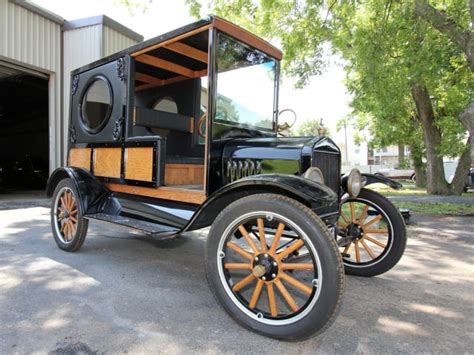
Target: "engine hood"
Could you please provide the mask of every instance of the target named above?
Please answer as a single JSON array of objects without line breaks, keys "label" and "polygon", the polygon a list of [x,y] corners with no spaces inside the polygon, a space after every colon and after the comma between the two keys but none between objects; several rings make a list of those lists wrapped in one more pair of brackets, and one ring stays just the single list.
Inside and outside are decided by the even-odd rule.
[{"label": "engine hood", "polygon": [[242,138],[234,139],[226,143],[223,150],[223,175],[226,179],[227,183],[246,176],[261,174],[272,174],[277,173],[282,174],[301,175],[310,164],[312,149],[318,141],[324,140],[327,138],[304,137],[278,138]]}]

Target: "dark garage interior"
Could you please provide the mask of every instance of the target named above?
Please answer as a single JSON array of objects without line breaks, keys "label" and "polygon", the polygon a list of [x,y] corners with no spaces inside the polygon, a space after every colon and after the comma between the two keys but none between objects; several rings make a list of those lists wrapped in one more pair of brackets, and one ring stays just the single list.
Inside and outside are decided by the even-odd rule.
[{"label": "dark garage interior", "polygon": [[49,152],[48,119],[48,82],[46,78],[34,76],[12,68],[0,65],[0,191],[11,193],[34,189],[43,190],[48,176]]}]

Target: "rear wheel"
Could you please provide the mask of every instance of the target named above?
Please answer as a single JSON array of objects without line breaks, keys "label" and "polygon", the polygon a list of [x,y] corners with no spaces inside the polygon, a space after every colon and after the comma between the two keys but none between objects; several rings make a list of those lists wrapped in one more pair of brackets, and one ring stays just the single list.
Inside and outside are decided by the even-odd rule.
[{"label": "rear wheel", "polygon": [[406,228],[403,218],[397,209],[388,199],[374,191],[362,188],[360,195],[355,198],[351,198],[342,205],[340,216],[337,224],[338,230],[338,238],[337,242],[342,255],[346,274],[369,277],[384,273],[394,267],[403,255],[406,243]]},{"label": "rear wheel", "polygon": [[59,248],[66,251],[74,252],[79,250],[84,242],[88,228],[88,220],[83,217],[78,206],[79,202],[79,197],[76,189],[71,179],[67,178],[59,182],[54,192],[52,201],[51,216],[51,223],[54,239]]},{"label": "rear wheel", "polygon": [[320,219],[307,207],[287,197],[270,194],[261,194],[246,197],[236,201],[223,210],[213,223],[209,236],[206,255],[206,271],[211,290],[218,301],[235,320],[244,326],[263,335],[286,340],[299,340],[311,336],[327,327],[334,319],[340,304],[344,278],[342,263],[334,239]]}]

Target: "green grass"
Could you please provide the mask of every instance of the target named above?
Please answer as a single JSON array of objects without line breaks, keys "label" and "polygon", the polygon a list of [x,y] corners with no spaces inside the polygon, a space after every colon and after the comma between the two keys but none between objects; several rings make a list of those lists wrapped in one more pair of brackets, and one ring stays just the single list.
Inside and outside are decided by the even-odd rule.
[{"label": "green grass", "polygon": [[463,204],[441,203],[412,202],[400,201],[392,201],[396,207],[409,209],[411,213],[430,215],[468,215],[474,214],[474,206],[469,204]]},{"label": "green grass", "polygon": [[[474,206],[472,203],[473,193],[463,193],[461,197],[467,203],[459,204],[440,202],[430,202],[422,201],[424,202],[404,201],[391,201],[399,208],[404,208],[409,209],[411,213],[431,215],[461,215],[474,214]],[[426,189],[419,188],[410,182],[402,182],[404,187],[400,190],[395,190],[383,184],[378,184],[370,185],[369,188],[374,190],[385,196],[426,196],[427,194]]]}]

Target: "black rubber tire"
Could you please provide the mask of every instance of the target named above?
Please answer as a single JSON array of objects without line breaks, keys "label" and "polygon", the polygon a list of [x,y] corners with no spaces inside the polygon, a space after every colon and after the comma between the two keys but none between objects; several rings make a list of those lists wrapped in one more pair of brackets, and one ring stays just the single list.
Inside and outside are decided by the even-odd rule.
[{"label": "black rubber tire", "polygon": [[365,267],[355,267],[348,264],[343,261],[346,274],[367,277],[371,277],[382,274],[393,268],[400,261],[405,249],[407,240],[406,227],[404,220],[398,209],[384,196],[372,190],[366,189],[364,187],[356,198],[350,198],[346,203],[353,201],[354,202],[360,202],[369,201],[379,207],[385,214],[391,224],[393,229],[392,240],[392,245],[387,255],[377,263],[373,265],[369,265]]},{"label": "black rubber tire", "polygon": [[[258,194],[242,198],[232,203],[219,214],[212,225],[207,242],[205,265],[207,278],[210,288],[214,296],[228,314],[241,325],[253,331],[266,336],[282,340],[291,341],[302,340],[322,332],[332,324],[340,308],[344,286],[344,275],[342,259],[334,239],[325,225],[317,215],[307,207],[292,199],[284,196],[272,194]],[[252,318],[243,312],[235,305],[226,292],[219,276],[216,256],[220,239],[228,237],[223,235],[227,227],[240,216],[253,211],[264,211],[277,213],[286,217],[301,228],[314,246],[320,258],[323,280],[319,297],[312,309],[308,314],[296,322],[286,325],[274,325],[264,324]]]},{"label": "black rubber tire", "polygon": [[82,246],[85,240],[87,234],[88,228],[88,219],[84,218],[81,213],[80,209],[78,207],[78,216],[77,214],[78,221],[75,233],[70,243],[64,243],[57,234],[57,229],[55,228],[56,218],[54,214],[54,207],[57,196],[64,187],[68,187],[73,193],[75,199],[79,202],[79,196],[73,182],[69,177],[60,181],[56,187],[53,194],[50,214],[51,218],[51,226],[54,239],[56,243],[59,248],[65,251],[71,252],[75,252],[79,250]]}]

